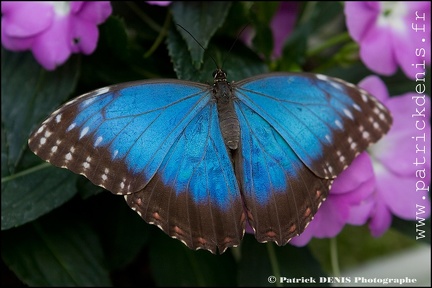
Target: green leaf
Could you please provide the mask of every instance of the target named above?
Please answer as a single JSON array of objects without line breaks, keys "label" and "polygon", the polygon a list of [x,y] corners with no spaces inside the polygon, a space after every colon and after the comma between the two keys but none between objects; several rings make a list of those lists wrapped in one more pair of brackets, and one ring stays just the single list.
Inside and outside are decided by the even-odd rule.
[{"label": "green leaf", "polygon": [[[2,48],[1,53],[2,60],[1,89],[1,107],[2,131],[3,129],[2,139],[2,163],[6,164],[8,168],[8,174],[2,174],[2,177],[15,172],[23,152],[27,147],[27,139],[32,129],[39,125],[42,119],[68,98],[75,88],[78,75],[78,61],[69,61],[64,65],[52,72],[48,72],[41,67],[34,59],[30,53],[15,53],[7,51]],[[3,167],[1,172],[6,173],[6,171]]]},{"label": "green leaf", "polygon": [[150,248],[150,260],[151,266],[156,283],[160,286],[186,286],[190,287],[199,286],[203,287],[206,286],[214,287],[219,286],[227,286],[232,287],[236,286],[236,265],[233,257],[229,250],[221,255],[214,255],[207,251],[200,250],[196,251],[191,250],[178,240],[171,238],[164,233],[159,231],[161,233],[155,233]]},{"label": "green leaf", "polygon": [[106,22],[100,26],[100,39],[105,43],[98,43],[98,48],[101,49],[100,47],[102,46],[105,53],[109,53],[110,55],[120,59],[125,60],[129,57],[128,42],[124,20],[115,16],[113,16],[108,18]]},{"label": "green leaf", "polygon": [[[75,88],[77,82],[79,62],[72,59],[53,72],[47,72],[36,62],[30,53],[14,53],[2,49],[2,93],[1,97],[2,115],[2,188],[1,194],[2,206],[2,230],[18,226],[33,220],[59,206],[72,197],[75,193],[74,182],[76,177],[67,171],[47,166],[40,170],[34,168],[42,162],[31,153],[24,154],[27,149],[27,142],[30,131],[39,125],[41,120],[67,99]],[[27,159],[32,159],[30,165]]]},{"label": "green leaf", "polygon": [[191,56],[193,65],[196,69],[200,68],[203,61],[204,53],[203,49],[191,36],[192,36],[206,49],[212,37],[218,28],[222,26],[231,6],[230,2],[203,1],[199,2],[175,1],[171,5],[174,22],[185,28],[191,35],[190,35],[185,31],[179,27],[177,27],[186,43]]},{"label": "green leaf", "polygon": [[89,226],[81,222],[71,210],[69,214],[57,213],[48,215],[30,224],[11,230],[2,233],[1,251],[3,260],[18,277],[29,286],[107,286],[111,285],[108,272],[105,267],[102,251],[97,235],[93,232]]},{"label": "green leaf", "polygon": [[[299,248],[288,244],[282,247],[277,246],[273,242],[265,243],[265,244],[257,242],[253,235],[245,234],[241,248],[241,260],[239,264],[239,274],[238,276],[239,286],[269,286],[273,287],[279,284],[294,284],[294,286],[317,286],[313,283],[295,283],[289,282],[292,278],[318,279],[326,276],[325,272],[321,269],[319,263],[313,256],[307,247]],[[275,277],[277,283],[269,283],[268,279],[271,275]]]},{"label": "green leaf", "polygon": [[215,45],[211,47],[206,51],[204,64],[202,66],[198,71],[191,63],[191,58],[188,52],[183,39],[175,29],[171,29],[168,35],[167,42],[168,49],[174,65],[174,69],[179,79],[199,82],[204,83],[213,83],[212,73],[217,68],[211,57],[219,59],[222,64],[223,60],[224,69],[227,73],[228,81],[236,81],[259,74],[269,71],[261,59],[248,48],[238,43],[231,52],[227,55],[228,51]]},{"label": "green leaf", "polygon": [[315,2],[310,2],[310,5],[314,7],[310,17],[307,21],[312,24],[312,28],[315,32],[321,29],[340,16],[343,15],[343,6],[341,2],[335,1],[319,1]]},{"label": "green leaf", "polygon": [[253,46],[266,57],[267,61],[269,59],[273,50],[274,39],[270,25],[274,15],[279,7],[281,2],[264,1],[266,2],[254,2],[254,5],[252,6],[250,18],[254,23],[255,36],[253,39]]},{"label": "green leaf", "polygon": [[76,189],[75,184],[78,176],[69,171],[52,166],[45,162],[38,167],[33,167],[38,170],[34,172],[24,170],[18,175],[6,179],[6,181],[2,181],[1,202],[1,229],[3,230],[19,226],[35,219],[58,207],[73,197],[76,193]]},{"label": "green leaf", "polygon": [[105,192],[86,201],[86,207],[95,214],[92,219],[100,237],[105,240],[101,242],[106,259],[106,266],[111,270],[120,268],[128,264],[132,261],[147,242],[149,238],[151,226],[144,221],[138,214],[129,207],[123,197],[109,193]]},{"label": "green leaf", "polygon": [[[310,45],[321,45],[321,42],[327,40],[328,36],[323,37],[324,32],[321,31],[323,27],[328,27],[330,22],[339,18],[342,14],[343,8],[341,4],[337,2],[304,2],[304,10],[299,17],[300,19],[297,23],[295,28],[285,43],[283,50],[283,56],[280,60],[280,70],[289,71],[304,70],[300,68],[305,66],[308,59],[307,57],[307,53]],[[308,71],[314,70],[311,67],[306,67]],[[312,38],[315,41],[311,41]]]},{"label": "green leaf", "polygon": [[[167,42],[168,51],[173,63],[173,68],[177,75],[178,79],[185,80],[195,81],[200,82],[209,82],[211,79],[211,75],[206,75],[205,71],[210,71],[211,64],[209,61],[205,61],[205,65],[199,70],[192,65],[191,57],[186,47],[185,42],[181,37],[178,31],[172,27],[168,33]],[[213,70],[216,68],[213,63]]]}]

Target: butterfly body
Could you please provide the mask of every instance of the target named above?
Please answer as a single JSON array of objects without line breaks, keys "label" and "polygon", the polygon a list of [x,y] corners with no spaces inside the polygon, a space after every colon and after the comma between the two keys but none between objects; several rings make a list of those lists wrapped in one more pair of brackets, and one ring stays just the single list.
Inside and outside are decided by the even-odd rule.
[{"label": "butterfly body", "polygon": [[215,253],[240,244],[247,221],[253,229],[259,242],[273,241],[282,246],[303,231],[327,196],[332,182],[354,159],[361,152],[387,132],[391,124],[391,116],[385,107],[365,91],[341,80],[321,75],[304,73],[274,73],[255,76],[235,83],[228,83],[224,71],[216,70],[213,85],[177,80],[148,80],[110,86],[83,95],[67,103],[51,115],[29,138],[29,146],[32,151],[46,161],[85,176],[94,183],[116,194],[124,195],[128,205],[149,223],[157,225],[169,235],[180,240],[192,249],[205,249]]},{"label": "butterfly body", "polygon": [[220,127],[223,137],[225,144],[227,148],[233,150],[237,149],[240,139],[240,126],[237,115],[235,111],[234,102],[235,97],[231,86],[226,79],[226,73],[220,69],[219,69],[214,72],[214,81],[213,96],[216,100]]}]

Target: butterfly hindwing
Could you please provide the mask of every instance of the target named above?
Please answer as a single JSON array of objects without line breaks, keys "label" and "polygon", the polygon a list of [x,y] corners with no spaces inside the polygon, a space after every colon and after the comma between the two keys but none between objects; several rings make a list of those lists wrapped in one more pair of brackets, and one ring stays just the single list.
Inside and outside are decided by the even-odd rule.
[{"label": "butterfly hindwing", "polygon": [[311,220],[323,200],[327,197],[331,181],[317,177],[300,160],[288,144],[268,122],[240,101],[237,105],[237,112],[241,126],[241,149],[238,153],[236,169],[239,177],[250,224],[255,231],[255,236],[259,242],[273,241],[280,245],[285,245],[291,238],[300,234]]},{"label": "butterfly hindwing", "polygon": [[155,176],[143,190],[126,197],[128,204],[142,216],[148,222],[159,226],[171,236],[180,240],[193,249],[206,249],[216,253],[216,247],[221,253],[231,246],[237,246],[243,236],[245,218],[237,182],[233,172],[233,168],[220,132],[216,108],[214,102],[203,109],[189,124],[171,148]]}]

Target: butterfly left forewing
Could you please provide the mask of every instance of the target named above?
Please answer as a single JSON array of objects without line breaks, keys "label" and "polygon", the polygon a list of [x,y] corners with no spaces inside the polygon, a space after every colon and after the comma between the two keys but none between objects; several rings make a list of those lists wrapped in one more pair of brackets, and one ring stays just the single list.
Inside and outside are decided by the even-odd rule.
[{"label": "butterfly left forewing", "polygon": [[189,122],[209,101],[207,86],[193,83],[171,80],[169,81],[141,81],[112,86],[99,89],[79,97],[65,104],[51,115],[29,138],[29,147],[36,155],[58,167],[66,168],[74,172],[85,176],[95,184],[105,188],[115,194],[128,194],[142,189],[150,180],[177,137]]}]

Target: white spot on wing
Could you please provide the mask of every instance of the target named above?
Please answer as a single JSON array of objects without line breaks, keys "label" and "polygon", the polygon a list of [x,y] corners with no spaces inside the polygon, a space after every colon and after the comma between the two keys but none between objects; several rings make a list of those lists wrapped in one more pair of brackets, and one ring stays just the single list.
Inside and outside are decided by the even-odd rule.
[{"label": "white spot on wing", "polygon": [[108,87],[103,87],[105,88],[101,88],[94,91],[95,95],[94,93],[94,96],[98,96],[102,94],[104,94],[108,92],[109,92],[110,88]]},{"label": "white spot on wing", "polygon": [[89,129],[89,127],[87,126],[85,127],[84,127],[80,134],[79,140],[80,139],[88,133]]},{"label": "white spot on wing", "polygon": [[338,127],[342,129],[343,127],[342,122],[341,124],[340,120],[335,120],[335,123]]},{"label": "white spot on wing", "polygon": [[339,90],[343,90],[342,86],[337,83],[333,82],[330,81],[329,83],[335,88]]},{"label": "white spot on wing", "polygon": [[355,102],[352,106],[358,111],[361,111],[361,107],[357,104]]},{"label": "white spot on wing", "polygon": [[94,144],[95,148],[96,147],[102,142],[103,138],[102,136],[99,136],[96,140]]},{"label": "white spot on wing", "polygon": [[56,123],[60,123],[61,122],[62,114],[58,114],[55,118]]},{"label": "white spot on wing", "polygon": [[46,130],[44,135],[47,139],[48,138],[52,135],[52,131],[51,133],[50,131]]},{"label": "white spot on wing", "polygon": [[343,110],[346,116],[347,116],[352,120],[354,120],[354,118],[351,112],[352,111],[347,110],[349,109],[345,109]]},{"label": "white spot on wing", "polygon": [[362,136],[364,139],[368,139],[370,137],[370,133],[367,131],[363,131]]},{"label": "white spot on wing", "polygon": [[67,129],[66,131],[68,132],[76,127],[76,123],[75,122],[71,124],[70,125]]},{"label": "white spot on wing", "polygon": [[72,154],[71,153],[67,153],[65,156],[65,158],[68,162],[69,161],[72,159]]},{"label": "white spot on wing", "polygon": [[378,115],[380,114],[380,109],[379,111],[378,107],[374,107],[373,112]]},{"label": "white spot on wing", "polygon": [[328,76],[320,74],[316,74],[317,79],[325,81],[328,81],[329,77],[328,79]]}]

